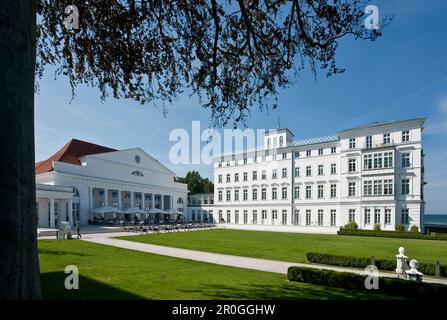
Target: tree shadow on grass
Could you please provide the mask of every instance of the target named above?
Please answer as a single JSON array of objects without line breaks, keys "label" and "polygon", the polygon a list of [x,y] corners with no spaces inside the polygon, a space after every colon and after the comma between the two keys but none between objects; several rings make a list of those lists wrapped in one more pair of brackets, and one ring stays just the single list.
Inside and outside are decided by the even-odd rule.
[{"label": "tree shadow on grass", "polygon": [[262,300],[291,300],[304,299],[327,300],[343,300],[350,299],[361,300],[381,299],[379,300],[396,299],[392,297],[370,292],[352,291],[313,285],[309,284],[301,283],[300,286],[296,286],[285,280],[283,285],[253,284],[245,283],[235,286],[219,284],[215,284],[203,286],[199,289],[189,290],[182,290],[183,292],[196,294],[199,292],[207,299],[232,299],[241,300],[245,299]]},{"label": "tree shadow on grass", "polygon": [[65,255],[84,256],[88,256],[87,254],[76,252],[64,250],[53,250],[49,249],[39,248],[38,251],[39,254],[58,255]]},{"label": "tree shadow on grass", "polygon": [[68,275],[63,272],[50,272],[40,274],[43,298],[49,300],[128,300],[145,299],[145,298],[130,292],[109,285],[84,276],[79,275],[79,289],[67,290],[64,285],[65,280]]}]

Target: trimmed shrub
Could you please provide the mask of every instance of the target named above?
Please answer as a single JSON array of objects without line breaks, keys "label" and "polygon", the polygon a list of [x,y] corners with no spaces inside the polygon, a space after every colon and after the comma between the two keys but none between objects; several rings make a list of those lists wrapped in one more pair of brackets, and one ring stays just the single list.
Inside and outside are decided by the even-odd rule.
[{"label": "trimmed shrub", "polygon": [[381,231],[381,225],[379,223],[375,223],[377,224],[374,224],[374,230],[377,231]]},{"label": "trimmed shrub", "polygon": [[337,233],[338,235],[359,236],[379,237],[402,238],[416,239],[435,240],[447,240],[447,235],[435,234],[437,235],[425,235],[420,233],[410,232],[404,232],[388,231],[380,230],[382,231],[368,230],[348,230],[341,228]]},{"label": "trimmed shrub", "polygon": [[339,288],[362,291],[370,291],[388,295],[417,299],[442,299],[447,296],[447,285],[439,284],[424,283],[394,278],[389,278],[381,277],[379,280],[379,289],[375,290],[367,290],[364,285],[365,275],[361,275],[347,272],[339,272],[327,270],[320,270],[311,268],[297,267],[293,266],[288,269],[287,280]]},{"label": "trimmed shrub", "polygon": [[419,230],[418,226],[414,225],[412,225],[409,231],[410,232],[414,233],[418,233],[419,231]]},{"label": "trimmed shrub", "polygon": [[354,220],[353,222],[346,224],[343,228],[343,230],[358,230],[358,225]]},{"label": "trimmed shrub", "polygon": [[[340,266],[358,268],[364,268],[369,265],[371,265],[371,258],[347,256],[333,255],[321,253],[317,253],[307,252],[306,255],[308,261],[314,263]],[[380,270],[394,271],[396,267],[396,260],[384,259],[374,259],[374,263],[378,268]],[[427,264],[429,263],[419,263],[419,271],[426,275],[432,276],[436,275],[436,263]],[[440,276],[447,277],[447,268],[441,264],[440,269]]]},{"label": "trimmed shrub", "polygon": [[405,231],[405,227],[404,226],[400,224],[396,224],[395,227],[395,231],[398,232],[403,232]]}]

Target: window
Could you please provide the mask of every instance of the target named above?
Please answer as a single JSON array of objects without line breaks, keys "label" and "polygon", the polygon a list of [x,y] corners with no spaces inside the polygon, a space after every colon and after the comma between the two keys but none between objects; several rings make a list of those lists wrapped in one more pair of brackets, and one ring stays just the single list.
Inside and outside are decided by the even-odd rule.
[{"label": "window", "polygon": [[272,189],[272,200],[277,200],[277,189],[278,188],[274,187]]},{"label": "window", "polygon": [[257,224],[257,210],[253,210],[252,214],[253,216],[253,224]]},{"label": "window", "polygon": [[279,147],[282,148],[283,146],[283,139],[282,135],[279,139]]},{"label": "window", "polygon": [[282,187],[282,200],[284,200],[288,198],[287,196],[288,192],[287,191],[287,187]]},{"label": "window", "polygon": [[227,174],[226,177],[226,181],[227,183],[231,182],[230,174]]},{"label": "window", "polygon": [[312,197],[312,186],[306,186],[306,199],[311,199]]},{"label": "window", "polygon": [[410,133],[407,129],[406,131],[402,131],[402,142],[408,142],[410,139]]},{"label": "window", "polygon": [[365,145],[367,149],[371,149],[372,147],[372,136],[366,136],[366,138]]},{"label": "window", "polygon": [[219,210],[218,215],[219,223],[221,223],[223,218],[223,214],[222,210]]},{"label": "window", "polygon": [[364,218],[364,223],[365,225],[369,225],[371,222],[371,209],[365,209]]},{"label": "window", "polygon": [[253,189],[252,192],[252,200],[257,200],[257,189]]},{"label": "window", "polygon": [[348,171],[351,172],[355,172],[356,170],[356,159],[349,159],[348,162]]},{"label": "window", "polygon": [[300,188],[299,186],[295,186],[294,191],[294,197],[295,199],[299,199],[300,197]]},{"label": "window", "polygon": [[272,172],[272,179],[277,179],[277,169],[273,169]]},{"label": "window", "polygon": [[231,190],[227,190],[226,193],[226,201],[231,201]]},{"label": "window", "polygon": [[218,201],[222,201],[223,199],[223,195],[222,190],[219,190],[218,193]]},{"label": "window", "polygon": [[337,167],[335,163],[334,163],[332,164],[331,165],[331,174],[336,174],[337,172]]},{"label": "window", "polygon": [[252,180],[255,180],[253,181],[257,180],[257,171],[253,171],[252,174]]},{"label": "window", "polygon": [[246,165],[248,162],[247,158],[244,158],[243,160],[243,164]]},{"label": "window", "polygon": [[372,154],[365,154],[364,157],[364,170],[368,170],[372,169],[373,165],[372,156]]},{"label": "window", "polygon": [[410,153],[403,153],[402,156],[402,167],[406,168],[410,167]]},{"label": "window", "polygon": [[294,215],[292,217],[292,224],[295,225],[299,225],[299,210],[295,210]]},{"label": "window", "polygon": [[262,225],[264,222],[267,218],[267,210],[263,210],[261,211]]},{"label": "window", "polygon": [[270,149],[271,147],[271,138],[268,138],[267,141],[267,149]]},{"label": "window", "polygon": [[298,152],[295,152],[295,157],[298,158],[300,157],[300,152],[296,151]]},{"label": "window", "polygon": [[330,225],[332,226],[336,226],[336,211],[335,209],[331,209],[330,220]]},{"label": "window", "polygon": [[311,166],[306,166],[306,176],[311,176],[312,174]]},{"label": "window", "polygon": [[319,149],[318,150],[318,155],[323,155],[323,149],[321,148]]},{"label": "window", "polygon": [[354,182],[349,182],[348,187],[348,196],[352,197],[356,195],[356,183]]},{"label": "window", "polygon": [[234,201],[239,201],[239,190],[234,190]]},{"label": "window", "polygon": [[402,179],[402,193],[403,195],[407,195],[410,194],[410,179]]},{"label": "window", "polygon": [[248,179],[248,174],[249,173],[245,172],[243,174],[243,181],[247,181]]},{"label": "window", "polygon": [[287,153],[282,153],[282,158],[283,160],[287,159]]},{"label": "window", "polygon": [[248,212],[249,211],[245,210],[243,212],[244,217],[243,218],[243,223],[246,224],[248,223]]},{"label": "window", "polygon": [[320,176],[324,174],[324,166],[323,165],[319,165],[318,168],[318,175],[320,175]]},{"label": "window", "polygon": [[385,152],[384,155],[383,164],[384,168],[392,168],[393,166],[393,152]]},{"label": "window", "polygon": [[349,223],[355,222],[355,209],[349,209]]},{"label": "window", "polygon": [[272,210],[272,220],[277,220],[278,219],[277,210]]},{"label": "window", "polygon": [[372,181],[364,181],[364,196],[371,196],[372,194]]},{"label": "window", "polygon": [[310,226],[311,224],[311,210],[306,210],[306,226]]},{"label": "window", "polygon": [[377,181],[373,181],[373,187],[374,195],[382,195],[382,180],[375,180]]},{"label": "window", "polygon": [[318,198],[321,199],[324,197],[324,186],[322,185],[318,185]]},{"label": "window", "polygon": [[277,138],[275,138],[277,137],[273,138],[273,147],[276,148],[277,148]]},{"label": "window", "polygon": [[374,169],[378,169],[382,168],[382,153],[377,153],[373,155],[374,160],[373,162],[374,164]]},{"label": "window", "polygon": [[385,224],[391,224],[391,209],[385,209]]},{"label": "window", "polygon": [[336,147],[331,147],[331,154],[335,154],[336,152]]},{"label": "window", "polygon": [[335,198],[337,195],[336,196],[337,192],[337,188],[336,184],[331,184],[331,198]]},{"label": "window", "polygon": [[383,186],[384,195],[392,195],[393,193],[393,180],[391,179],[385,179],[384,182],[384,188]]},{"label": "window", "polygon": [[287,223],[287,210],[282,210],[282,225],[286,225]]},{"label": "window", "polygon": [[306,150],[306,156],[309,157],[311,156],[311,150]]},{"label": "window", "polygon": [[349,147],[350,149],[354,149],[356,146],[356,139],[354,138],[350,138],[349,141]]},{"label": "window", "polygon": [[239,182],[239,174],[237,173],[235,173],[234,180],[235,182]]},{"label": "window", "polygon": [[287,168],[283,168],[282,171],[282,178],[287,178]]},{"label": "window", "polygon": [[379,209],[375,209],[374,214],[374,223],[376,224],[380,224],[381,222],[381,210]]},{"label": "window", "polygon": [[243,192],[243,201],[247,201],[248,199],[248,189],[244,189]]},{"label": "window", "polygon": [[144,177],[143,173],[137,170],[134,171],[130,174],[132,175]]},{"label": "window", "polygon": [[219,175],[218,178],[218,183],[222,183],[222,175]]},{"label": "window", "polygon": [[323,211],[324,210],[320,209],[318,211],[318,226],[323,226]]},{"label": "window", "polygon": [[404,224],[408,224],[409,222],[409,209],[402,209],[401,214],[401,223]]},{"label": "window", "polygon": [[237,210],[235,210],[235,224],[238,224],[239,222],[239,211]]},{"label": "window", "polygon": [[225,222],[230,223],[231,223],[231,211],[229,210],[227,210],[227,215],[226,213],[227,217],[227,221]]},{"label": "window", "polygon": [[383,136],[383,143],[386,144],[390,144],[391,142],[391,140],[390,133],[385,133]]},{"label": "window", "polygon": [[295,177],[299,177],[300,175],[300,169],[301,168],[297,167],[295,169]]},{"label": "window", "polygon": [[262,200],[266,200],[266,188],[262,188],[261,191],[261,198]]},{"label": "window", "polygon": [[264,169],[261,174],[261,178],[262,180],[266,180],[266,172]]}]

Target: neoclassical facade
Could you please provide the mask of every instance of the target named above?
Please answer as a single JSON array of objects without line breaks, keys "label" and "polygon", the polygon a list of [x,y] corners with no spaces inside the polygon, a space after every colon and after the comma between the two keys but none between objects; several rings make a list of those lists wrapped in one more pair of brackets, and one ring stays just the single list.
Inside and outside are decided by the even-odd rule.
[{"label": "neoclassical facade", "polygon": [[384,230],[393,230],[396,224],[402,224],[407,228],[416,225],[422,230],[424,225],[424,169],[422,143],[422,130],[425,118],[376,123],[338,132],[335,136],[296,141],[291,131],[287,129],[270,130],[265,133],[263,150],[219,157],[214,160],[214,181],[215,185],[213,213],[216,221],[222,221],[233,224],[253,224],[301,226],[308,228],[317,227],[338,228],[354,220],[361,229],[372,229],[376,223]]},{"label": "neoclassical facade", "polygon": [[72,224],[79,220],[81,224],[87,224],[93,215],[93,211],[100,207],[114,207],[123,211],[129,208],[138,208],[148,211],[154,208],[167,212],[187,212],[187,185],[176,181],[174,173],[158,161],[139,148],[135,148],[124,150],[117,150],[83,141],[73,139],[47,160],[36,163],[36,188],[38,223],[39,227],[57,227],[60,221],[68,221]]}]

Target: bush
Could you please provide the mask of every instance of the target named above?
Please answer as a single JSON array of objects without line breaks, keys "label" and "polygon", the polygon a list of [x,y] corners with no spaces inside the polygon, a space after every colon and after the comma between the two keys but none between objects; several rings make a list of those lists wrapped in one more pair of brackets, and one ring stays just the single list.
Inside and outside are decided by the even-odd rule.
[{"label": "bush", "polygon": [[447,235],[443,235],[439,234],[434,235],[432,234],[428,236],[420,233],[410,232],[404,232],[388,231],[380,230],[382,231],[368,230],[349,230],[342,228],[337,232],[338,235],[359,236],[379,237],[402,238],[416,239],[435,240],[447,240]]},{"label": "bush", "polygon": [[[339,272],[327,270],[319,270],[311,268],[297,267],[293,266],[288,268],[288,280],[308,283],[318,285],[341,288],[350,290],[369,291],[364,287],[365,276],[357,274],[345,272]],[[433,284],[410,281],[394,278],[389,278],[381,277],[379,280],[379,289],[370,291],[384,294],[409,298],[426,299],[440,299],[447,296],[447,286],[442,284]]]},{"label": "bush", "polygon": [[419,230],[418,226],[414,225],[412,225],[409,231],[413,233],[418,233],[419,231]]},{"label": "bush", "polygon": [[377,224],[374,224],[374,230],[377,231],[381,231],[381,225],[379,223],[375,223]]},{"label": "bush", "polygon": [[[346,267],[363,268],[371,264],[371,258],[361,257],[345,256],[333,255],[321,253],[314,253],[310,252],[306,253],[307,261],[314,263],[342,266]],[[375,259],[374,263],[378,268],[380,270],[394,271],[396,267],[396,260],[384,259]],[[434,276],[436,275],[436,267],[435,263],[428,264],[426,263],[419,263],[419,267],[418,270],[424,274]],[[440,276],[447,277],[447,267],[440,265]]]},{"label": "bush", "polygon": [[354,220],[353,222],[346,224],[343,228],[343,230],[358,230],[358,226],[356,222]]},{"label": "bush", "polygon": [[400,224],[396,224],[395,227],[395,231],[398,232],[403,232],[405,231],[405,227],[404,226]]}]

